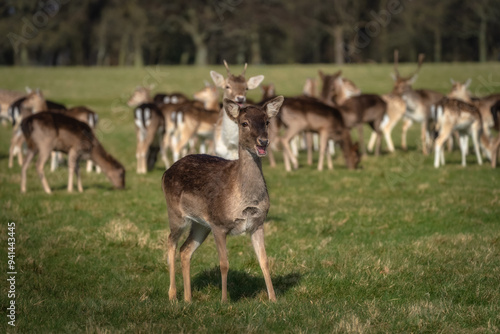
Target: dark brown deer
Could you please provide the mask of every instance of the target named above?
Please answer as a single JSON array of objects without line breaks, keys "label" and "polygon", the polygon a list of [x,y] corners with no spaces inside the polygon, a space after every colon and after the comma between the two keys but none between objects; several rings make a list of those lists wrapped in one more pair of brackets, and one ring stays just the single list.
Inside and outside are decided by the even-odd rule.
[{"label": "dark brown deer", "polygon": [[162,186],[167,204],[170,233],[167,243],[168,259],[170,277],[169,300],[176,300],[175,267],[175,255],[178,242],[184,230],[190,227],[190,233],[180,250],[184,287],[184,300],[191,302],[190,261],[195,250],[201,245],[212,230],[218,251],[222,281],[222,302],[227,301],[227,275],[229,266],[226,245],[227,234],[235,235],[247,232],[251,234],[252,243],[264,276],[269,299],[274,302],[276,298],[271,279],[264,243],[264,224],[270,205],[266,184],[263,175],[260,157],[265,156],[268,145],[268,121],[277,115],[284,98],[280,96],[268,101],[263,107],[255,106],[240,107],[240,105],[228,99],[224,99],[223,109],[231,120],[238,125],[239,137],[239,160],[228,160],[218,157],[206,155],[189,155],[180,160],[164,173],[162,180]]},{"label": "dark brown deer", "polygon": [[[227,71],[227,78],[212,70],[210,74],[216,86],[222,88],[224,93],[223,98],[232,100],[242,106],[246,103],[246,96],[247,90],[251,90],[257,88],[264,79],[263,75],[254,76],[246,81],[245,76],[247,65],[246,63],[242,73],[238,76],[231,74],[227,61],[223,60]],[[219,119],[215,131],[215,150],[217,155],[225,158],[234,160],[238,158],[238,126],[228,117],[226,113],[221,110]]]},{"label": "dark brown deer", "polygon": [[43,168],[52,151],[60,151],[68,154],[69,177],[68,180],[68,192],[72,192],[73,188],[73,174],[76,174],[78,191],[83,192],[79,170],[79,161],[81,158],[86,159],[92,159],[96,164],[100,166],[115,188],[123,189],[125,185],[125,169],[119,162],[106,152],[95,136],[91,128],[86,124],[64,114],[49,112],[41,112],[28,117],[22,121],[21,125],[22,131],[26,139],[28,149],[28,153],[22,167],[21,184],[21,192],[26,192],[26,172],[34,156],[38,153],[38,159],[36,164],[36,168],[45,192],[50,194],[51,190],[45,177]]},{"label": "dark brown deer", "polygon": [[323,82],[321,97],[322,102],[328,105],[337,107],[341,113],[344,120],[344,124],[349,128],[358,127],[359,141],[361,148],[361,153],[365,153],[363,126],[366,123],[377,133],[375,154],[379,156],[382,131],[381,130],[381,125],[387,110],[387,104],[380,96],[373,94],[361,94],[357,91],[353,91],[353,89],[343,89],[343,93],[350,92],[352,95],[339,95],[339,88],[348,85],[357,88],[352,82],[342,78],[340,71],[332,75],[327,75],[320,71],[318,71]]},{"label": "dark brown deer", "polygon": [[[281,112],[281,120],[287,128],[285,135],[281,138],[284,149],[285,166],[287,171],[291,171],[290,160],[294,169],[298,169],[298,162],[291,150],[289,142],[295,136],[302,131],[311,131],[319,133],[320,140],[319,151],[320,155],[318,165],[318,171],[323,170],[324,158],[326,151],[328,139],[332,139],[341,145],[348,169],[355,169],[360,161],[358,145],[352,143],[350,129],[345,125],[343,117],[338,109],[327,105],[316,99],[304,97],[300,98],[286,98],[283,104]],[[329,154],[328,157],[328,168],[332,170],[333,166]]]},{"label": "dark brown deer", "polygon": [[393,93],[402,97],[406,104],[406,111],[402,131],[402,148],[407,150],[407,132],[414,121],[421,123],[421,136],[422,150],[425,156],[428,154],[428,146],[431,136],[429,130],[429,121],[431,114],[431,107],[439,102],[444,96],[440,93],[435,91],[424,89],[420,89],[416,90],[411,87],[416,80],[424,59],[424,54],[419,54],[418,66],[415,72],[411,75],[407,77],[401,77],[398,70],[398,50],[394,51],[394,74],[391,75],[394,81]]}]

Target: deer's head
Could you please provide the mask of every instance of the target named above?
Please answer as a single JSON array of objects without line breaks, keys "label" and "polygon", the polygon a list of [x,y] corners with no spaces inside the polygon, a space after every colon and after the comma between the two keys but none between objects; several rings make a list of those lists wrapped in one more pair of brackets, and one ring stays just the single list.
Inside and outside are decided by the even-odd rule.
[{"label": "deer's head", "polygon": [[261,157],[267,155],[267,148],[269,144],[268,129],[271,118],[275,117],[278,113],[284,100],[283,96],[279,96],[267,102],[262,106],[254,106],[254,105],[243,107],[233,101],[226,98],[224,100],[223,107],[229,118],[238,124],[239,130],[239,143],[240,147],[254,155]]},{"label": "deer's head", "polygon": [[262,100],[266,100],[276,96],[276,93],[274,84],[270,83],[270,84],[261,86],[262,94]]},{"label": "deer's head", "polygon": [[470,93],[468,89],[471,83],[471,79],[469,78],[463,83],[450,79],[451,85],[452,83],[452,88],[450,92],[447,96],[450,98],[452,98],[464,101],[468,101],[470,98]]},{"label": "deer's head", "polygon": [[148,102],[150,99],[150,89],[142,86],[137,86],[132,95],[128,101],[127,100],[127,105],[131,107],[137,106],[144,103]]},{"label": "deer's head", "polygon": [[318,73],[322,81],[321,100],[328,102],[332,101],[335,98],[336,94],[336,80],[340,78],[341,80],[341,76],[342,72],[340,70],[333,74],[329,75],[324,73],[323,71],[319,70]]},{"label": "deer's head", "polygon": [[200,101],[204,102],[209,101],[218,100],[219,98],[219,93],[216,86],[205,83],[205,87],[199,91],[194,94],[194,99]]},{"label": "deer's head", "polygon": [[34,90],[36,91],[33,91],[26,96],[26,98],[22,104],[22,107],[28,109],[32,110],[33,112],[37,112],[42,111],[47,109],[46,101],[42,92],[38,89]]},{"label": "deer's head", "polygon": [[224,64],[226,68],[227,72],[227,78],[224,78],[224,76],[214,71],[211,71],[210,74],[216,86],[222,88],[224,92],[224,97],[242,105],[246,102],[246,96],[247,90],[251,90],[257,88],[264,79],[263,75],[254,76],[247,80],[245,78],[245,74],[247,66],[246,63],[244,69],[241,74],[237,76],[230,73],[229,67],[226,61],[224,59]]},{"label": "deer's head", "polygon": [[399,56],[398,50],[394,50],[394,73],[391,74],[391,76],[394,81],[393,93],[398,95],[402,95],[412,90],[412,86],[418,77],[418,72],[420,71],[425,55],[423,54],[419,54],[418,62],[418,66],[416,70],[413,74],[408,77],[401,77],[397,68],[398,64],[398,54]]}]

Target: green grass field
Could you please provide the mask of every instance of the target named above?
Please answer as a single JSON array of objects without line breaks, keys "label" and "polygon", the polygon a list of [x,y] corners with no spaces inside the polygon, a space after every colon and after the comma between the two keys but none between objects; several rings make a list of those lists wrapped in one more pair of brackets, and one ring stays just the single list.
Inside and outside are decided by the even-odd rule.
[{"label": "green grass field", "polygon": [[[20,194],[20,167],[7,168],[10,127],[0,127],[0,236],[1,290],[0,331],[12,333],[75,332],[102,333],[127,332],[154,333],[384,333],[388,332],[493,333],[500,331],[500,169],[494,170],[487,164],[478,166],[472,154],[468,156],[468,167],[461,167],[459,151],[446,154],[446,167],[434,169],[432,156],[424,157],[418,149],[419,126],[411,128],[408,152],[363,157],[361,170],[347,171],[343,157],[335,156],[333,171],[320,172],[305,164],[305,154],[301,154],[301,169],[287,174],[279,156],[277,168],[271,169],[266,161],[263,168],[272,202],[266,226],[266,246],[278,302],[269,304],[263,278],[248,236],[228,237],[230,269],[228,281],[229,303],[222,305],[217,253],[211,236],[195,254],[192,262],[193,304],[182,302],[182,282],[178,260],[177,285],[181,302],[171,303],[168,299],[168,275],[165,252],[168,227],[166,208],[160,184],[163,169],[160,163],[147,175],[135,174],[135,134],[131,111],[124,103],[136,85],[156,83],[158,91],[181,91],[190,95],[203,87],[203,79],[210,80],[209,68],[177,67],[142,68],[0,68],[1,87],[11,89],[42,88],[47,98],[70,105],[87,105],[100,114],[99,137],[103,144],[127,168],[127,185],[125,191],[114,191],[105,176],[83,173],[84,193],[66,193],[67,169],[46,173],[54,194],[45,195],[33,165],[28,172],[28,193]],[[462,80],[472,77],[472,92],[480,95],[500,91],[500,64],[425,64],[415,86],[446,92],[450,89],[449,77]],[[246,76],[265,74],[265,83],[274,82],[279,94],[290,95],[300,94],[305,77],[316,77],[319,67],[329,74],[338,69],[330,65],[250,67]],[[386,93],[392,88],[389,65],[344,66],[344,75],[350,78],[365,92]],[[15,222],[16,318],[15,327],[8,326],[7,309],[9,305],[7,275],[8,222]],[[399,124],[393,133],[394,142],[399,150],[401,129]],[[406,75],[415,69],[415,65],[402,65],[400,71]],[[260,93],[251,91],[248,96],[258,100]]]}]

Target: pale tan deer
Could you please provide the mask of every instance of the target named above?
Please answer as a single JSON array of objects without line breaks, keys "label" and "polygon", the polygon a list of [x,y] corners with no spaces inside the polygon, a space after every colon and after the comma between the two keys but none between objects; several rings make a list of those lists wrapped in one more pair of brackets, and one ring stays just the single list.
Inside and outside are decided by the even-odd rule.
[{"label": "pale tan deer", "polygon": [[[246,103],[246,96],[247,90],[251,90],[257,88],[264,79],[263,75],[254,76],[246,80],[245,75],[247,65],[246,63],[242,73],[238,76],[231,74],[227,61],[223,60],[227,71],[227,78],[212,70],[210,74],[216,86],[222,88],[224,93],[222,98],[234,101],[242,106]],[[226,113],[221,110],[219,119],[215,131],[215,150],[217,155],[225,158],[234,160],[238,158],[238,128],[234,121],[229,118]]]},{"label": "pale tan deer", "polygon": [[47,110],[47,105],[42,92],[38,89],[30,93],[25,97],[21,99],[16,111],[16,106],[12,106],[11,111],[12,116],[13,128],[9,151],[9,158],[8,167],[12,169],[14,159],[17,154],[18,165],[23,166],[23,159],[22,146],[25,140],[20,127],[20,122],[25,118],[32,114]]},{"label": "pale tan deer", "polygon": [[423,54],[419,54],[418,66],[415,72],[408,77],[401,77],[398,70],[398,50],[394,51],[394,74],[391,75],[394,81],[393,94],[400,96],[406,102],[406,112],[404,116],[404,121],[402,131],[402,149],[407,150],[407,131],[415,121],[421,123],[421,135],[422,151],[424,155],[428,155],[428,147],[431,137],[429,130],[428,123],[432,106],[436,104],[443,98],[443,94],[435,91],[424,89],[415,90],[411,87],[418,77],[418,72],[420,71],[424,58]]},{"label": "pale tan deer", "polygon": [[[304,97],[298,98],[286,98],[282,106],[281,115],[281,120],[287,128],[286,132],[282,138],[282,142],[284,150],[285,167],[287,171],[291,171],[290,161],[294,169],[298,169],[298,161],[292,152],[289,143],[292,138],[302,131],[311,131],[319,133],[320,140],[318,170],[323,170],[324,158],[326,150],[328,139],[332,139],[341,145],[348,169],[355,169],[359,163],[360,158],[357,144],[353,144],[352,142],[349,128],[345,125],[343,117],[338,109],[327,105],[316,99]],[[328,168],[332,170],[333,164],[328,153]]]},{"label": "pale tan deer", "polygon": [[280,96],[269,101],[263,106],[251,106],[243,107],[228,99],[224,99],[223,109],[231,120],[238,125],[239,137],[239,160],[227,160],[219,157],[204,155],[189,155],[180,160],[164,173],[162,180],[162,186],[167,205],[170,233],[167,243],[168,262],[170,278],[169,299],[173,300],[177,298],[175,279],[175,257],[178,241],[184,230],[190,227],[190,233],[180,250],[184,288],[184,299],[188,302],[192,301],[190,274],[190,263],[192,255],[212,230],[218,251],[222,283],[222,302],[227,301],[227,279],[229,267],[226,244],[226,235],[237,235],[246,232],[250,233],[253,246],[265,279],[269,300],[275,302],[276,298],[271,279],[264,241],[264,224],[270,205],[266,184],[263,175],[260,157],[265,156],[268,145],[268,121],[277,115],[284,98]]},{"label": "pale tan deer", "polygon": [[435,154],[434,167],[438,167],[445,164],[443,148],[443,145],[451,135],[453,131],[458,131],[460,139],[459,139],[462,158],[462,166],[466,167],[466,157],[468,145],[468,135],[470,134],[473,140],[473,144],[479,166],[483,164],[479,148],[479,138],[484,141],[486,146],[489,148],[489,142],[482,130],[482,120],[481,115],[477,107],[462,101],[445,97],[436,105],[435,128],[437,135],[435,142]]},{"label": "pale tan deer", "polygon": [[38,153],[38,159],[36,165],[36,169],[42,183],[45,192],[50,194],[51,190],[44,173],[44,165],[53,150],[60,151],[68,154],[69,175],[67,191],[72,193],[73,187],[73,174],[76,174],[77,180],[77,187],[79,192],[83,191],[79,170],[79,161],[81,158],[86,159],[92,159],[96,164],[100,166],[115,188],[123,189],[125,185],[125,169],[119,162],[106,152],[95,136],[91,128],[86,124],[64,114],[49,112],[40,112],[24,119],[21,124],[21,128],[26,140],[28,148],[28,153],[22,167],[21,182],[21,192],[26,192],[26,176],[27,170],[34,156]]},{"label": "pale tan deer", "polygon": [[163,146],[166,120],[157,105],[152,102],[149,89],[145,87],[137,87],[127,103],[130,107],[134,107],[134,118],[136,131],[137,143],[136,153],[137,165],[136,170],[137,174],[146,174],[148,168],[147,164],[148,156],[148,151],[156,136],[159,135],[159,143],[161,156],[166,168],[168,168],[170,164],[167,157],[166,152]]}]

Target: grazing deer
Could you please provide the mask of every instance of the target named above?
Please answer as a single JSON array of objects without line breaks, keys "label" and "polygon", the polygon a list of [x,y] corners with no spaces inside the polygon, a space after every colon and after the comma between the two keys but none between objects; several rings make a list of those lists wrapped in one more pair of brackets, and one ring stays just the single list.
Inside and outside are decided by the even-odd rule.
[{"label": "grazing deer", "polygon": [[435,91],[422,89],[415,90],[411,87],[418,77],[418,72],[420,71],[424,58],[424,54],[419,54],[418,66],[415,72],[408,77],[401,77],[398,70],[398,50],[394,51],[394,73],[390,75],[394,81],[393,94],[397,95],[402,97],[406,104],[406,112],[404,116],[404,121],[402,131],[402,149],[407,150],[407,132],[414,121],[421,123],[421,136],[422,150],[424,155],[428,155],[428,139],[430,140],[428,120],[429,122],[431,107],[437,103],[443,98],[443,94]]},{"label": "grazing deer", "polygon": [[164,141],[163,138],[165,131],[165,125],[166,121],[157,105],[152,102],[149,89],[144,87],[137,87],[127,103],[131,107],[135,107],[134,112],[134,117],[137,141],[136,155],[137,161],[137,166],[136,170],[137,174],[146,174],[148,169],[147,162],[149,149],[157,134],[160,136],[159,143],[161,156],[166,168],[168,168],[170,164],[167,157],[166,152],[163,146]]},{"label": "grazing deer", "polygon": [[180,160],[164,173],[162,180],[162,186],[167,205],[170,233],[167,243],[168,261],[170,277],[169,300],[176,300],[175,267],[175,254],[179,239],[185,229],[190,227],[190,233],[180,250],[184,287],[184,300],[191,302],[190,261],[193,253],[201,245],[212,230],[218,251],[222,281],[222,302],[227,301],[227,275],[229,266],[226,245],[227,234],[236,235],[247,232],[251,234],[252,243],[265,279],[269,299],[274,302],[276,298],[270,275],[264,240],[264,224],[270,205],[266,184],[263,175],[260,157],[265,156],[269,144],[268,135],[268,121],[277,115],[284,98],[280,96],[269,101],[263,106],[251,106],[243,107],[228,99],[224,99],[223,109],[230,119],[238,125],[239,137],[239,160],[227,160],[219,157],[204,155],[189,155]]},{"label": "grazing deer", "polygon": [[[224,93],[222,98],[232,100],[242,106],[246,103],[246,96],[247,90],[251,90],[257,88],[264,79],[263,75],[254,76],[247,80],[245,78],[245,74],[247,67],[246,63],[242,73],[238,76],[231,74],[227,61],[223,60],[227,71],[227,78],[212,70],[210,74],[216,86],[222,88]],[[221,109],[215,132],[215,150],[217,155],[224,158],[234,160],[238,158],[238,127],[230,117]]]},{"label": "grazing deer", "polygon": [[491,112],[494,122],[494,127],[497,131],[497,138],[492,141],[491,146],[491,164],[494,169],[495,167],[496,169],[498,152],[500,147],[500,116],[499,118],[500,110],[500,100],[498,100],[491,108]]},{"label": "grazing deer", "polygon": [[[338,109],[327,105],[316,99],[303,97],[301,98],[286,98],[282,106],[281,115],[281,120],[287,128],[286,132],[282,139],[284,150],[285,167],[287,171],[291,171],[290,162],[291,161],[294,169],[298,169],[298,162],[291,150],[289,142],[295,136],[302,131],[313,131],[319,133],[320,141],[319,149],[320,155],[318,165],[318,171],[323,170],[324,158],[327,145],[328,139],[332,139],[341,145],[348,169],[355,169],[360,161],[358,145],[352,143],[349,128],[345,125],[343,117]],[[332,169],[333,165],[328,154],[328,168]]]},{"label": "grazing deer", "polygon": [[51,152],[55,150],[63,152],[68,154],[69,175],[67,191],[72,193],[73,187],[73,174],[76,174],[77,180],[77,187],[79,192],[83,191],[79,170],[79,160],[89,158],[93,160],[96,164],[100,166],[115,188],[123,189],[125,185],[125,169],[119,162],[106,152],[95,136],[91,128],[86,124],[64,114],[49,112],[40,112],[24,119],[21,124],[21,128],[26,140],[28,148],[28,153],[22,167],[21,184],[21,192],[26,193],[26,172],[34,156],[38,154],[38,159],[36,164],[36,168],[45,192],[50,194],[51,190],[45,177],[43,167]]},{"label": "grazing deer", "polygon": [[468,133],[472,136],[474,148],[479,165],[482,165],[482,159],[479,150],[479,136],[489,148],[488,140],[482,131],[482,119],[478,108],[465,102],[455,99],[451,99],[446,97],[436,104],[435,129],[437,136],[435,143],[435,158],[434,165],[437,169],[441,165],[445,164],[443,148],[443,144],[451,135],[454,130],[458,131],[460,139],[460,148],[462,156],[462,166],[466,167],[466,158],[468,143]]},{"label": "grazing deer", "polygon": [[380,150],[380,141],[382,133],[381,129],[381,125],[387,110],[387,104],[380,96],[373,94],[361,94],[359,90],[352,81],[344,80],[340,77],[341,71],[331,75],[327,75],[320,71],[318,71],[323,82],[323,86],[321,96],[321,100],[326,104],[332,106],[336,106],[340,111],[344,119],[344,123],[348,128],[357,127],[359,135],[359,140],[361,147],[361,152],[365,154],[363,128],[363,124],[367,122],[376,133],[376,147],[375,154],[379,156]]},{"label": "grazing deer", "polygon": [[13,128],[9,151],[9,158],[8,167],[12,169],[14,158],[17,155],[19,165],[22,166],[23,162],[22,145],[24,142],[24,137],[19,125],[22,120],[32,114],[47,110],[47,105],[44,97],[41,91],[37,89],[38,90],[34,91],[14,102],[10,109],[10,113],[12,118]]},{"label": "grazing deer", "polygon": [[[98,120],[98,116],[95,112],[84,106],[79,106],[68,109],[64,109],[54,110],[48,106],[49,111],[57,113],[62,113],[68,116],[76,119],[89,125],[94,132],[97,125]],[[51,171],[55,171],[58,166],[60,152],[55,152],[55,151],[51,153]],[[86,171],[91,172],[93,168],[93,164],[92,160],[87,160],[87,164]],[[99,166],[96,166],[96,172],[100,173],[101,171]]]}]

